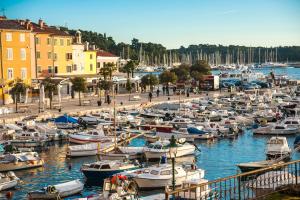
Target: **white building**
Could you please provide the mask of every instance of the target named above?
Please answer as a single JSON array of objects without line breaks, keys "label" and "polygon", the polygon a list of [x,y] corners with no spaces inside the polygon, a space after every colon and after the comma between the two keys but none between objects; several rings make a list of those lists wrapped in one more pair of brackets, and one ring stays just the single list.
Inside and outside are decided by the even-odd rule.
[{"label": "white building", "polygon": [[99,50],[97,53],[97,73],[99,73],[101,68],[103,68],[103,66],[107,63],[114,63],[117,68],[117,72],[119,68],[119,58],[121,58],[109,52],[103,51],[104,50]]},{"label": "white building", "polygon": [[73,60],[72,74],[83,74],[85,70],[84,69],[85,64],[84,45],[81,40],[81,32],[79,31],[77,31],[75,37],[75,41],[72,45],[72,62]]}]

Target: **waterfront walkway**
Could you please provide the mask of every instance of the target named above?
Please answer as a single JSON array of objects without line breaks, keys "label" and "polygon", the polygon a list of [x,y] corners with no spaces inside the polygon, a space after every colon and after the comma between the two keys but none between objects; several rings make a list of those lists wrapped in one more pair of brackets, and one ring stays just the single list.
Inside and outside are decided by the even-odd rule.
[{"label": "waterfront walkway", "polygon": [[[38,113],[39,107],[38,103],[30,104],[26,104],[27,110],[26,112],[14,113],[4,114],[0,115],[0,122],[4,122],[9,123],[13,121],[19,120],[27,116],[38,115],[41,117],[52,117],[60,115],[66,113],[72,115],[82,115],[86,113],[101,111],[107,111],[112,110],[113,106],[113,101],[109,104],[104,102],[104,97],[102,97],[102,105],[98,107],[97,102],[100,99],[96,96],[82,97],[82,101],[90,102],[90,104],[79,106],[79,102],[78,98],[74,99],[63,100],[61,104],[61,112],[57,109],[45,109],[44,112]],[[221,93],[218,91],[213,91],[211,92],[205,92],[198,94],[192,94],[191,92],[189,97],[186,97],[186,95],[171,95],[170,96],[162,95],[157,98],[155,93],[153,93],[153,97],[151,103],[149,100],[148,93],[131,93],[131,100],[129,100],[129,94],[124,94],[116,95],[115,104],[116,102],[116,108],[119,110],[126,108],[142,108],[142,107],[165,102],[175,102],[191,100],[200,97],[204,97],[208,94],[210,96],[214,95],[218,95]],[[14,104],[10,104],[5,106],[12,109],[16,108]],[[139,96],[141,100],[133,100],[133,96]],[[222,92],[221,95],[228,94],[227,92]],[[24,104],[19,104],[20,107],[24,106]],[[57,104],[56,102],[52,104]]]}]

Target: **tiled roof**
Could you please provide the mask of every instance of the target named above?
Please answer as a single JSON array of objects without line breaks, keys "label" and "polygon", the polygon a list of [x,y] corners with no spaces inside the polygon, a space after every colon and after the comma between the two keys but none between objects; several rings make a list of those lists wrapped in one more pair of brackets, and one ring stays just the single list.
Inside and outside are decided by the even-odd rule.
[{"label": "tiled roof", "polygon": [[108,52],[101,50],[97,52],[97,56],[106,57],[119,57],[115,55],[109,52]]},{"label": "tiled roof", "polygon": [[0,29],[4,29],[19,30],[26,30],[25,26],[23,26],[16,20],[0,20]]},{"label": "tiled roof", "polygon": [[49,26],[45,24],[44,24],[42,29],[38,24],[34,23],[31,22],[31,23],[33,26],[33,32],[40,33],[48,33],[52,35],[67,36],[71,36],[70,34],[64,31],[60,30],[56,27],[52,26]]}]

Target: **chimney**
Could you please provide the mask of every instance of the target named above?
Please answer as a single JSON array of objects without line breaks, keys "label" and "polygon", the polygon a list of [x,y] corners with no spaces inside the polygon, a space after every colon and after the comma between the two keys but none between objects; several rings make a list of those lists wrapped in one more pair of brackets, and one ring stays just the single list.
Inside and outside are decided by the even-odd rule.
[{"label": "chimney", "polygon": [[75,41],[77,44],[81,44],[82,43],[81,36],[81,32],[80,31],[76,31],[75,37]]},{"label": "chimney", "polygon": [[31,23],[29,19],[26,19],[25,25],[27,30],[30,30],[31,26],[30,28]]},{"label": "chimney", "polygon": [[86,41],[84,45],[84,48],[86,51],[89,50],[89,42]]},{"label": "chimney", "polygon": [[41,29],[42,28],[44,27],[44,23],[42,19],[39,19],[38,23]]}]

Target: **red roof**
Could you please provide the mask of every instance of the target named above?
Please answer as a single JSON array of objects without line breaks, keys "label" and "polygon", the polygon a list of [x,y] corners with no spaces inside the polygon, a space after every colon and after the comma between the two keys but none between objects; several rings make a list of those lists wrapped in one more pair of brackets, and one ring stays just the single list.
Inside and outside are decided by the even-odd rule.
[{"label": "red roof", "polygon": [[108,52],[101,50],[99,51],[97,51],[97,56],[106,57],[119,57],[115,55],[109,52]]},{"label": "red roof", "polygon": [[63,31],[58,28],[53,26],[49,26],[44,23],[43,28],[41,28],[38,24],[34,23],[31,22],[31,23],[33,26],[33,32],[40,33],[47,33],[52,35],[67,36],[72,36],[67,32]]},{"label": "red roof", "polygon": [[20,30],[26,30],[25,26],[23,26],[16,20],[11,20],[1,19],[0,22],[0,29],[5,29]]}]

